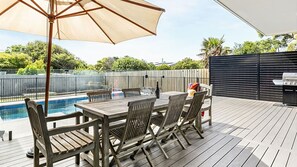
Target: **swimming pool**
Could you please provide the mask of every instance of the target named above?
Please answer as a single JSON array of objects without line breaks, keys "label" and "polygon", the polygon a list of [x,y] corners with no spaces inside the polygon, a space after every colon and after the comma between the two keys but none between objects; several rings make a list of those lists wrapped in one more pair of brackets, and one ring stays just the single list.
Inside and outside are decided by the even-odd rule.
[{"label": "swimming pool", "polygon": [[[49,101],[49,114],[58,113],[62,113],[67,114],[72,113],[79,110],[80,109],[75,108],[74,105],[75,103],[82,102],[87,102],[89,98],[85,97],[77,97],[75,98],[65,99],[53,100]],[[17,119],[24,118],[28,117],[27,112],[25,105],[26,104],[15,104],[17,105],[0,106],[0,119],[2,119],[4,121],[14,120]],[[38,102],[36,103],[44,105],[44,102]]]}]

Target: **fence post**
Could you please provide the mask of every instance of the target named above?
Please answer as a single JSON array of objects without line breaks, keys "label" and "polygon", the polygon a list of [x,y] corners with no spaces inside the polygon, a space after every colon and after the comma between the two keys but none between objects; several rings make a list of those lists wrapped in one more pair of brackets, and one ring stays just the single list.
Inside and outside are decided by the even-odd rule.
[{"label": "fence post", "polygon": [[257,57],[257,95],[256,99],[259,100],[260,100],[260,54],[258,54]]},{"label": "fence post", "polygon": [[38,92],[37,94],[38,90],[37,91],[38,87],[38,82],[37,84],[38,78],[36,76],[35,81],[35,96],[37,97],[35,97],[37,101],[38,97]]},{"label": "fence post", "polygon": [[104,79],[105,77],[105,86],[107,86],[107,76],[105,75]]},{"label": "fence post", "polygon": [[196,82],[199,83],[199,77],[196,77]]},{"label": "fence post", "polygon": [[75,76],[75,96],[77,96],[77,76]]},{"label": "fence post", "polygon": [[129,75],[127,76],[128,80],[128,90],[129,88]]},{"label": "fence post", "polygon": [[186,77],[183,77],[183,86],[184,90],[182,91],[186,92],[186,85],[185,87],[186,83]]},{"label": "fence post", "polygon": [[145,87],[145,76],[143,76],[143,87]]},{"label": "fence post", "polygon": [[1,103],[3,101],[4,91],[4,85],[3,78],[1,78],[2,89],[1,92]]}]

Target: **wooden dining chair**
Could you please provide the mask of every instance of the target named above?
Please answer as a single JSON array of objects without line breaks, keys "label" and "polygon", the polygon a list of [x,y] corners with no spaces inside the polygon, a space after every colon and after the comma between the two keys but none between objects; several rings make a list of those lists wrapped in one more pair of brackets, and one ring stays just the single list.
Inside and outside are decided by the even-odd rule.
[{"label": "wooden dining chair", "polygon": [[201,108],[203,104],[204,99],[207,92],[205,91],[201,92],[198,92],[194,94],[192,101],[188,110],[189,111],[184,111],[182,114],[182,120],[180,124],[178,126],[178,130],[189,145],[192,145],[186,136],[186,131],[192,127],[195,129],[199,136],[203,139],[203,137],[199,129],[195,127],[194,123],[197,118],[198,114],[201,112]]},{"label": "wooden dining chair", "polygon": [[128,103],[128,108],[129,106],[128,113],[126,123],[124,127],[114,129],[110,130],[110,134],[116,138],[120,141],[119,145],[113,145],[111,141],[109,142],[113,159],[111,163],[112,165],[115,161],[118,166],[122,166],[119,159],[130,154],[132,159],[134,159],[134,155],[141,150],[145,154],[150,166],[153,166],[150,156],[144,148],[143,142],[150,124],[151,116],[154,105],[156,98],[150,98],[148,99],[140,100],[136,101],[132,101]]},{"label": "wooden dining chair", "polygon": [[[40,164],[48,167],[52,167],[55,162],[74,156],[77,165],[80,161],[80,153],[88,151],[92,151],[94,157],[94,161],[93,166],[99,167],[99,142],[98,125],[99,123],[97,119],[87,122],[79,124],[80,117],[82,114],[78,112],[67,115],[51,117],[45,117],[42,106],[27,98],[25,101],[33,135],[34,143],[34,167],[40,166],[39,161],[39,151],[45,156],[46,160],[46,164]],[[60,127],[52,129],[47,129],[47,123],[53,121],[63,120],[70,118],[76,118],[77,125]],[[82,130],[83,128],[87,128],[92,126],[94,129],[93,135],[90,134]]]},{"label": "wooden dining chair", "polygon": [[[149,127],[149,131],[152,136],[152,140],[148,146],[147,147],[148,150],[155,142],[166,158],[167,159],[169,158],[163,147],[176,141],[178,141],[178,142],[183,149],[185,149],[185,147],[180,140],[176,133],[177,131],[177,127],[179,119],[180,119],[183,108],[186,98],[188,94],[184,92],[184,94],[170,96],[169,99],[169,103],[167,111],[166,109],[165,115],[158,115],[153,117],[151,121],[152,124],[159,127],[158,131],[155,134],[151,126]],[[168,140],[166,139],[170,136],[171,136],[175,139],[168,142],[162,146],[160,142],[158,141],[164,140]]]},{"label": "wooden dining chair", "polygon": [[[201,109],[201,111],[198,115],[196,122],[197,123],[196,127],[198,128],[200,132],[203,132],[202,125],[208,122],[209,126],[213,125],[212,124],[212,94],[213,86],[212,84],[208,85],[204,84],[200,84],[201,90],[201,91],[205,91],[207,92],[205,96],[204,103]],[[204,112],[204,117],[202,120],[202,112]]]},{"label": "wooden dining chair", "polygon": [[130,88],[128,89],[122,89],[123,94],[124,92],[124,97],[139,96],[141,95],[141,89],[139,88]]},{"label": "wooden dining chair", "polygon": [[88,97],[90,103],[91,102],[98,102],[107,100],[112,99],[112,92],[109,90],[98,90],[96,91],[88,92],[86,93]]}]

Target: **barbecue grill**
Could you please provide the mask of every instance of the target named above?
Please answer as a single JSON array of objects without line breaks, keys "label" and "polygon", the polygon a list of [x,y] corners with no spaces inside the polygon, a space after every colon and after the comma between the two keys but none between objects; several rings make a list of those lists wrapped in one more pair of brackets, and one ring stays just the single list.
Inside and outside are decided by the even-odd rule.
[{"label": "barbecue grill", "polygon": [[283,73],[282,78],[282,80],[273,80],[274,84],[278,86],[282,86],[283,88],[283,104],[295,106],[297,106],[297,73]]}]

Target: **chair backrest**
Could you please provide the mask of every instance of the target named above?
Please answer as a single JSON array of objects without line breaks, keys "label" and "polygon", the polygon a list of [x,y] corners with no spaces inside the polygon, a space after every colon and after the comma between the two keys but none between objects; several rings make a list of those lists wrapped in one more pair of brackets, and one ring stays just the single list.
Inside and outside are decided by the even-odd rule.
[{"label": "chair backrest", "polygon": [[51,150],[50,142],[48,132],[45,116],[42,105],[40,105],[33,101],[27,98],[26,97],[25,101],[29,118],[32,130],[34,136],[41,144],[45,145],[46,149]]},{"label": "chair backrest", "polygon": [[99,91],[87,92],[87,97],[88,95],[89,102],[98,102],[111,99],[112,98],[111,93],[111,91],[109,90],[97,90]]},{"label": "chair backrest", "polygon": [[200,84],[201,91],[207,91],[207,95],[206,93],[207,96],[212,96],[213,85],[211,83],[210,85],[204,84]]},{"label": "chair backrest", "polygon": [[139,96],[141,95],[140,91],[142,90],[139,88],[130,88],[128,89],[122,89],[123,93],[124,93],[124,97]]},{"label": "chair backrest", "polygon": [[203,103],[205,96],[208,93],[205,91],[201,91],[203,92],[198,92],[194,94],[191,104],[188,111],[187,112],[186,116],[184,117],[183,122],[192,121],[194,121],[197,117],[200,111],[203,104]]},{"label": "chair backrest", "polygon": [[181,115],[185,102],[186,99],[188,94],[186,93],[183,94],[175,95],[169,97],[169,103],[168,108],[165,114],[164,119],[161,125],[160,130],[164,128],[170,128],[176,126]]},{"label": "chair backrest", "polygon": [[125,142],[130,140],[131,141],[138,140],[136,141],[143,140],[147,132],[149,124],[150,124],[151,116],[156,98],[148,98],[150,99],[146,99],[134,101],[129,102],[128,105],[129,108],[124,132],[123,139],[122,141]]}]

